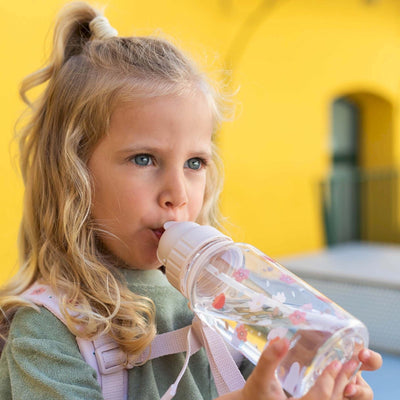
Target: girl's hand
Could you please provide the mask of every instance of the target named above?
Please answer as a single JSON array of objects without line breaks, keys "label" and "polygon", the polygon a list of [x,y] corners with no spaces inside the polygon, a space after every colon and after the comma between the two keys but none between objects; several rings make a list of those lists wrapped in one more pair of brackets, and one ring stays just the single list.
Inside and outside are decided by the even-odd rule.
[{"label": "girl's hand", "polygon": [[[344,395],[349,398],[356,400],[373,400],[373,393],[370,387],[361,376],[361,372],[359,372],[345,388]],[[379,369],[382,365],[382,357],[377,353],[368,349],[364,349],[360,351],[358,356],[360,361],[362,362],[361,370],[373,371]]]},{"label": "girl's hand", "polygon": [[[249,377],[243,389],[225,395],[218,398],[218,400],[286,400],[287,398],[280,384],[275,375],[275,371],[278,365],[287,352],[289,345],[288,341],[283,338],[272,343],[265,349],[252,373]],[[350,394],[352,399],[363,400],[372,400],[373,396],[371,388],[365,382],[358,373],[354,379],[354,382],[348,383],[358,366],[357,361],[350,361],[342,366],[341,363],[335,361],[330,364],[319,377],[314,385],[305,396],[298,400],[345,400],[349,396],[348,392],[355,394]],[[361,350],[359,357],[363,363],[364,369],[373,370],[379,368],[381,363],[379,355],[369,350]]]},{"label": "girl's hand", "polygon": [[[257,365],[244,386],[240,400],[286,400],[286,396],[283,391],[281,386],[275,375],[275,371],[278,365],[287,352],[289,345],[288,340],[282,339],[270,344],[262,354]],[[301,400],[341,400],[345,398],[343,394],[350,378],[354,373],[358,365],[357,363],[349,363],[343,366],[338,362],[332,362],[323,372],[319,377],[314,385]]]}]

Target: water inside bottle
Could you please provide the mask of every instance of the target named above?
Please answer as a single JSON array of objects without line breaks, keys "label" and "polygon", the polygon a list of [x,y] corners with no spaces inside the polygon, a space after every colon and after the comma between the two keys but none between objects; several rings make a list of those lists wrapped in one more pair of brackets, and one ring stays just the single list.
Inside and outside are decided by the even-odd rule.
[{"label": "water inside bottle", "polygon": [[276,372],[284,390],[293,396],[302,396],[307,392],[324,369],[334,360],[344,362],[355,356],[368,340],[366,329],[361,323],[321,294],[302,282],[298,283],[289,272],[268,258],[260,264],[259,258],[267,257],[260,253],[239,255],[236,248],[231,254],[223,253],[215,256],[206,267],[201,270],[197,277],[193,292],[192,307],[202,320],[219,332],[224,338],[252,362],[256,364],[263,349],[271,341],[279,337],[286,337],[290,343],[289,351],[280,364]]},{"label": "water inside bottle", "polygon": [[357,341],[357,331],[350,326],[343,327],[343,329],[334,331],[330,330],[317,330],[301,324],[296,326],[287,321],[276,319],[270,320],[270,313],[275,311],[266,310],[262,312],[247,312],[244,319],[238,319],[236,314],[230,317],[217,311],[212,311],[212,302],[208,304],[195,304],[195,310],[201,319],[220,333],[224,339],[249,359],[252,363],[256,364],[262,351],[268,343],[278,337],[286,337],[290,342],[289,352],[281,362],[276,372],[278,378],[283,388],[292,396],[301,396],[305,394],[325,368],[334,360],[346,361],[359,352],[364,344],[361,336]]}]

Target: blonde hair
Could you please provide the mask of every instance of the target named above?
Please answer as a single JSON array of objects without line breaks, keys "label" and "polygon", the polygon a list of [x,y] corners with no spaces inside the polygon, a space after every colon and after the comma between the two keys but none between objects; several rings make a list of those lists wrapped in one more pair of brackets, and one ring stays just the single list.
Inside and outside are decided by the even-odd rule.
[{"label": "blonde hair", "polygon": [[[122,102],[145,97],[186,94],[201,90],[207,98],[217,126],[223,119],[223,98],[215,88],[184,54],[168,41],[154,37],[118,37],[98,11],[82,1],[63,7],[55,26],[53,49],[48,65],[25,78],[20,93],[30,112],[28,121],[20,133],[21,170],[25,184],[25,201],[20,233],[20,252],[21,266],[18,273],[0,292],[0,324],[5,339],[12,314],[22,305],[34,306],[21,299],[20,294],[36,280],[41,280],[50,285],[60,296],[62,311],[66,318],[69,330],[76,335],[90,339],[105,332],[115,339],[132,360],[150,344],[155,334],[154,306],[151,300],[129,291],[110,260],[102,253],[95,222],[91,218],[91,179],[87,166],[91,153],[101,137],[107,132],[111,115],[116,106]],[[198,223],[218,225],[218,198],[222,183],[220,162],[214,145],[213,161],[207,169],[207,181],[203,207]],[[43,94],[31,104],[26,95],[28,90],[47,82]],[[90,23],[96,19],[97,28]]]}]

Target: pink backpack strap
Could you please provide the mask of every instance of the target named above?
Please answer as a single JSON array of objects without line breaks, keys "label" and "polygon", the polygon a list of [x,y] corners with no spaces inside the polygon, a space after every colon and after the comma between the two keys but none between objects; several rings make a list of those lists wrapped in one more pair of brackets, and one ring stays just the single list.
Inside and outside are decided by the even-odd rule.
[{"label": "pink backpack strap", "polygon": [[[192,325],[170,332],[157,335],[150,346],[144,351],[136,362],[144,362],[167,355],[186,352],[184,365],[177,378],[160,400],[169,400],[173,398],[176,392],[178,384],[187,368],[190,357],[204,346],[209,360],[211,369],[219,396],[244,387],[245,381],[236,364],[243,358],[229,350],[222,337],[195,316]],[[127,400],[128,388],[128,369],[134,366],[126,363],[126,355],[115,341],[105,334],[92,341],[76,337],[80,351],[84,359],[97,373],[98,380],[105,400]],[[65,319],[60,311],[58,299],[49,286],[41,284],[36,282],[21,295],[26,299],[49,310],[65,324]]]},{"label": "pink backpack strap", "polygon": [[54,314],[59,319],[65,324],[65,319],[60,310],[58,298],[53,292],[49,286],[35,282],[30,288],[23,292],[21,296],[25,299],[30,301],[37,305],[43,306]]},{"label": "pink backpack strap", "polygon": [[[170,332],[161,335],[157,335],[152,344],[151,354],[150,358],[156,358],[163,355],[176,353],[186,351],[186,356],[184,364],[176,380],[169,388],[160,400],[170,400],[175,396],[178,384],[187,368],[191,355],[198,351],[200,347],[204,346],[209,360],[211,369],[219,396],[223,395],[235,390],[241,389],[244,385],[245,381],[238,367],[237,362],[241,361],[242,357],[237,357],[236,351],[229,350],[223,338],[217,333],[195,316],[191,326],[175,331]],[[159,338],[159,342],[154,349],[153,345]]]},{"label": "pink backpack strap", "polygon": [[[127,400],[128,386],[128,373],[125,364],[126,356],[120,349],[117,343],[107,335],[103,335],[93,341],[75,337],[82,356],[87,363],[97,372],[97,378],[102,390],[103,396],[105,400]],[[59,308],[59,301],[57,297],[49,286],[36,282],[22,294],[23,298],[47,309],[65,324],[65,319]]]},{"label": "pink backpack strap", "polygon": [[[153,340],[150,346],[142,353],[137,362],[140,363],[167,355],[186,352],[188,345],[188,336],[192,326],[188,326],[177,330],[157,335]],[[202,343],[197,338],[193,338],[191,345],[191,354],[195,353],[202,347]]]},{"label": "pink backpack strap", "polygon": [[240,389],[244,386],[245,380],[242,375],[234,358],[232,351],[229,350],[223,338],[211,328],[205,324],[196,316],[193,321],[192,325],[197,335],[201,336],[201,340],[205,348],[210,364],[211,369],[219,395],[221,395]]},{"label": "pink backpack strap", "polygon": [[[121,350],[119,346],[112,338],[107,335],[103,335],[91,342],[93,348],[91,353],[84,350],[86,354],[95,358],[93,362],[97,367],[98,373],[101,377],[101,384],[103,396],[105,400],[116,400],[120,399],[127,400],[128,392],[128,372],[126,368],[126,354]],[[78,342],[82,354],[84,354],[82,347]],[[88,360],[84,357],[89,364],[93,366]]]}]

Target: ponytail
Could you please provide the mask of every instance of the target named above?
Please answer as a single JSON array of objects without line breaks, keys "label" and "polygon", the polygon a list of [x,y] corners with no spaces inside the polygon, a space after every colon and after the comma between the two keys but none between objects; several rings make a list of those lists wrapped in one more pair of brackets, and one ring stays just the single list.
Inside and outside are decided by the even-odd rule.
[{"label": "ponytail", "polygon": [[27,105],[31,106],[26,94],[32,88],[46,82],[56,75],[66,61],[74,55],[80,54],[85,43],[90,40],[91,36],[90,23],[97,17],[102,15],[100,11],[94,9],[84,2],[74,2],[66,5],[58,15],[54,29],[53,42],[53,49],[48,61],[47,66],[27,76],[22,82],[20,92],[20,96]]}]

